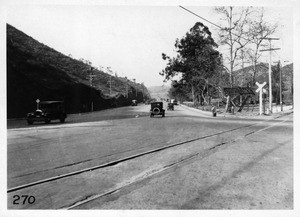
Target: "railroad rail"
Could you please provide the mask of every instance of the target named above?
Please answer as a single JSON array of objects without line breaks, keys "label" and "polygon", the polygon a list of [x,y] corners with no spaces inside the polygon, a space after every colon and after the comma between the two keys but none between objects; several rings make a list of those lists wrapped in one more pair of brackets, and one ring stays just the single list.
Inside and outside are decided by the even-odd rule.
[{"label": "railroad rail", "polygon": [[[173,148],[174,147],[183,145],[204,139],[213,137],[218,136],[222,134],[230,133],[244,129],[270,121],[271,120],[266,120],[244,126],[207,135],[168,145],[143,152],[126,157],[108,162],[103,164],[98,165],[75,171],[55,176],[37,181],[14,187],[7,190],[7,193],[15,192],[20,190],[50,182],[57,180],[75,176],[79,174],[87,172],[116,165],[123,162],[154,153]],[[243,135],[227,141],[219,143],[207,149],[205,153],[203,151],[188,156],[180,160],[169,165],[167,165],[156,171],[141,179],[136,180],[132,182],[117,188],[108,190],[108,191],[102,194],[97,194],[76,202],[68,206],[60,207],[60,209],[73,209],[91,201],[118,192],[123,189],[131,185],[142,181],[152,176],[165,171],[172,168],[183,164],[187,162],[200,156],[208,155],[210,153],[214,153],[219,148],[226,144],[233,143],[253,134],[257,133],[272,127],[276,125],[287,121],[289,119],[284,119],[286,120],[276,122],[272,125],[259,129],[253,130]]]}]

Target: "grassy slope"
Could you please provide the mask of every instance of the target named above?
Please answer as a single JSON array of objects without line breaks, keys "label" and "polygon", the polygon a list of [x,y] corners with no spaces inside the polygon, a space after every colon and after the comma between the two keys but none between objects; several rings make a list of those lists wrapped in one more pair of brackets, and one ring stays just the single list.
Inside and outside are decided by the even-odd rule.
[{"label": "grassy slope", "polygon": [[87,74],[90,66],[78,60],[69,57],[39,42],[8,24],[7,25],[7,118],[23,117],[35,108],[35,100],[38,98],[42,100],[56,100],[65,99],[67,112],[71,113],[89,111],[92,100],[94,105],[94,110],[98,110],[118,106],[128,105],[133,98],[136,98],[136,88],[138,93],[137,97],[141,102],[142,98],[142,88],[144,89],[144,93],[148,94],[147,90],[144,86],[128,81],[129,98],[125,99],[126,87],[125,78],[112,77],[113,84],[112,88],[113,98],[108,97],[109,91],[109,86],[108,82],[111,76],[99,70],[92,71],[95,76],[93,83],[96,88],[90,88]]}]

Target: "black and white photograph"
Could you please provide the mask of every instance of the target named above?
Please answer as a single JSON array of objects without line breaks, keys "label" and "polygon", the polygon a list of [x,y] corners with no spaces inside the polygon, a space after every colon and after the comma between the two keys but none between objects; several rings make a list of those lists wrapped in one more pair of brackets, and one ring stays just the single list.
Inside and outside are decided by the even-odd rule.
[{"label": "black and white photograph", "polygon": [[294,0],[252,1],[111,1],[56,1],[0,1],[1,35],[1,177],[1,216],[79,216],[83,215],[112,216],[283,216],[300,216],[299,207],[299,148],[297,144],[297,104],[297,82],[299,73],[299,57],[300,3]]}]

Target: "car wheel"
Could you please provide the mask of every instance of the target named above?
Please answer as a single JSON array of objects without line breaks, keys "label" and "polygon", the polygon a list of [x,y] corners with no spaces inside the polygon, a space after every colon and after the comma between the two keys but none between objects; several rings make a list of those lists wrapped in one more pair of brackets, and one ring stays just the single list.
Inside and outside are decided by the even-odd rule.
[{"label": "car wheel", "polygon": [[65,118],[60,118],[60,122],[63,123],[65,122]]},{"label": "car wheel", "polygon": [[28,125],[32,125],[33,123],[33,121],[31,120],[27,120]]},{"label": "car wheel", "polygon": [[153,108],[153,112],[152,110],[153,114],[159,115],[157,114],[160,114],[161,111],[160,110],[158,107]]}]

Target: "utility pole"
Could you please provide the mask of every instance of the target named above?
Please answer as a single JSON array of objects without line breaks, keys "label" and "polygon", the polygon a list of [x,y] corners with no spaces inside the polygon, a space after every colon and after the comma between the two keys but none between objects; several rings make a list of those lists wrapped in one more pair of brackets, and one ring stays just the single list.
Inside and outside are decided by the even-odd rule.
[{"label": "utility pole", "polygon": [[244,76],[244,50],[243,49],[241,50],[242,56],[242,70],[243,76],[242,74],[243,78],[241,84],[241,86],[243,86]]},{"label": "utility pole", "polygon": [[109,80],[110,86],[110,95],[111,97],[111,92],[112,80],[112,75],[110,75],[110,82]]},{"label": "utility pole", "polygon": [[127,77],[125,77],[126,81],[126,96],[128,99],[128,81]]},{"label": "utility pole", "polygon": [[280,103],[281,111],[283,111],[282,95],[282,72],[280,60],[277,62],[273,62],[276,63],[277,63],[279,68],[279,85],[280,99]]},{"label": "utility pole", "polygon": [[92,66],[89,71],[89,77],[90,87],[93,87],[93,82],[92,84],[93,80],[93,77],[97,76],[92,74],[94,68]]},{"label": "utility pole", "polygon": [[281,68],[280,59],[278,64],[279,64],[280,82],[279,80],[280,85],[279,83],[280,89],[280,103],[281,111],[283,111],[282,95],[282,72]]},{"label": "utility pole", "polygon": [[281,48],[272,48],[271,45],[271,41],[274,40],[279,40],[279,38],[262,38],[270,41],[269,42],[270,47],[269,49],[261,50],[259,51],[269,51],[269,105],[270,113],[272,113],[273,112],[272,107],[272,81],[271,74],[272,76],[271,65],[271,52],[275,50],[279,50]]},{"label": "utility pole", "polygon": [[106,83],[109,83],[110,87],[110,91],[109,94],[111,98],[112,88],[112,75],[113,73],[110,67],[107,67],[107,74],[111,75],[110,76],[110,78],[108,82]]},{"label": "utility pole", "polygon": [[136,97],[137,99],[137,92],[136,79],[133,79],[133,80],[135,84]]},{"label": "utility pole", "polygon": [[[93,86],[93,77],[97,76],[92,74],[94,68],[92,66],[89,71],[89,79],[91,89]],[[91,110],[93,113],[93,100],[91,103]]]}]

